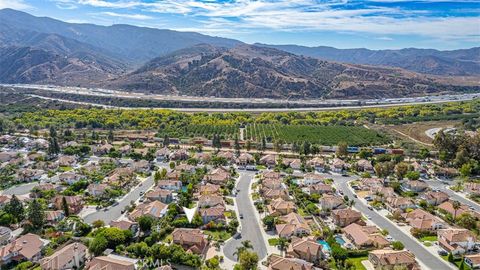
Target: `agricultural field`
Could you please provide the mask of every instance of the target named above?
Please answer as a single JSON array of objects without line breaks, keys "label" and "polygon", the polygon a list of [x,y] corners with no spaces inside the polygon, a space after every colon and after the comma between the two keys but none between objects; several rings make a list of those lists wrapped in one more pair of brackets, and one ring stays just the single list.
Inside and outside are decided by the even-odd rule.
[{"label": "agricultural field", "polygon": [[352,146],[378,145],[382,145],[390,142],[390,139],[386,136],[374,130],[368,129],[364,127],[354,126],[333,126],[311,125],[286,125],[264,124],[254,124],[247,125],[245,138],[254,141],[258,141],[263,139],[264,137],[267,142],[274,142],[278,140],[288,143],[307,141],[314,144],[327,145],[336,145],[340,142],[346,142]]},{"label": "agricultural field", "polygon": [[202,125],[190,124],[192,125],[178,126],[168,126],[165,128],[160,130],[157,134],[158,137],[163,137],[166,135],[171,137],[180,138],[193,138],[197,137],[211,139],[215,134],[220,135],[221,139],[234,139],[239,133],[239,125]]},{"label": "agricultural field", "polygon": [[426,131],[430,129],[437,128],[449,128],[459,126],[461,125],[461,121],[431,121],[429,122],[418,122],[409,124],[405,124],[392,126],[386,126],[384,129],[385,131],[414,141],[428,146],[431,145],[433,140],[428,135],[427,137]]}]

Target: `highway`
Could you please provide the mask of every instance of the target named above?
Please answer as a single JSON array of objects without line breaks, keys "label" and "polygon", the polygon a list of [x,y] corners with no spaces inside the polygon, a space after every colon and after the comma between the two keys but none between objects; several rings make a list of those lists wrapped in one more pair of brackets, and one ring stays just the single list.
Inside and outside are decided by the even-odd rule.
[{"label": "highway", "polygon": [[[374,108],[411,105],[440,103],[471,100],[480,98],[480,93],[469,94],[447,95],[383,99],[365,99],[361,100],[337,99],[321,99],[323,98],[300,100],[257,98],[230,98],[208,97],[148,94],[104,89],[99,89],[45,85],[13,84],[0,84],[0,86],[14,88],[18,90],[26,89],[33,89],[61,93],[68,93],[86,96],[109,97],[113,97],[137,100],[148,100],[171,101],[222,103],[260,104],[259,107],[263,104],[268,107],[272,104],[289,104],[291,107],[296,105],[302,107],[281,108],[248,108],[244,109],[232,108],[166,108],[174,110],[189,112],[233,112],[237,111],[248,112],[274,112],[297,111],[323,111],[328,110]],[[73,100],[48,97],[37,94],[29,94],[33,97],[49,100],[54,100],[69,103],[95,106],[107,108],[133,109],[134,107],[129,107],[113,106],[99,103],[74,101]],[[135,107],[137,109],[153,109],[150,107]]]},{"label": "highway", "polygon": [[426,250],[423,246],[410,235],[405,233],[389,220],[375,211],[369,210],[364,202],[358,198],[354,198],[354,194],[348,186],[348,182],[356,179],[356,177],[346,177],[326,174],[326,178],[332,178],[337,186],[349,197],[355,200],[355,208],[364,214],[370,216],[372,222],[382,229],[387,229],[389,233],[394,239],[402,242],[406,249],[410,250],[415,255],[418,260],[431,270],[444,269],[455,269],[450,265],[438,256],[435,255]]},{"label": "highway", "polygon": [[261,230],[263,226],[257,218],[254,211],[256,211],[253,206],[249,190],[250,185],[255,175],[255,172],[240,171],[239,181],[237,185],[238,193],[235,200],[239,213],[243,214],[244,218],[243,219],[239,219],[241,223],[241,238],[237,239],[232,238],[226,242],[223,248],[224,255],[229,259],[233,261],[237,259],[234,255],[236,248],[241,246],[241,242],[247,240],[251,242],[253,249],[258,255],[261,261],[267,254],[265,243]]}]

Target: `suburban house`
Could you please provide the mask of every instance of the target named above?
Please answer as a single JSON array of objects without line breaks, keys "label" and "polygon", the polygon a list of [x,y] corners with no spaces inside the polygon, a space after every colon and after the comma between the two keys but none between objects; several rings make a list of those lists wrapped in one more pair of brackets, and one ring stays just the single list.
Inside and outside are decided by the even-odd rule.
[{"label": "suburban house", "polygon": [[195,254],[204,254],[208,247],[208,242],[207,238],[202,231],[198,229],[176,228],[172,233],[173,240],[172,240],[174,244],[180,245],[185,250]]},{"label": "suburban house", "polygon": [[138,173],[145,173],[149,172],[150,168],[150,163],[146,160],[141,160],[134,162],[132,165],[133,170]]},{"label": "suburban house", "polygon": [[259,163],[268,167],[269,168],[271,168],[275,167],[276,163],[276,159],[275,155],[272,155],[268,154],[270,155],[266,155],[261,158],[260,157]]},{"label": "suburban house", "polygon": [[334,172],[338,173],[342,173],[343,171],[346,167],[346,163],[342,160],[338,158],[334,158],[331,163],[331,170]]},{"label": "suburban house", "polygon": [[369,172],[372,173],[374,172],[374,168],[371,162],[365,159],[361,159],[357,161],[356,166],[357,171]]},{"label": "suburban house", "polygon": [[456,228],[451,228],[447,229],[444,229],[437,232],[439,246],[449,253],[451,252],[454,255],[458,255],[467,253],[475,248],[475,247],[480,245],[480,243],[472,232],[466,229]]},{"label": "suburban house", "polygon": [[76,163],[76,157],[74,156],[63,155],[58,158],[58,165],[62,167],[67,167],[74,166]]},{"label": "suburban house", "polygon": [[181,172],[194,173],[196,168],[194,168],[196,167],[188,164],[183,163],[178,165],[175,167],[175,171],[176,170]]},{"label": "suburban house", "polygon": [[85,270],[114,270],[112,269],[119,270],[134,270],[136,269],[134,260],[129,259],[127,258],[123,259],[122,257],[118,256],[100,256],[94,258],[89,262],[86,265]]},{"label": "suburban house", "polygon": [[444,192],[438,191],[430,191],[423,193],[419,198],[424,200],[430,205],[436,206],[448,200],[449,199],[449,195]]},{"label": "suburban house", "polygon": [[53,270],[74,269],[78,269],[82,267],[85,262],[87,254],[87,247],[81,243],[76,242],[71,244],[67,245],[49,256],[41,259],[40,263],[41,269],[46,270]]},{"label": "suburban house", "polygon": [[199,162],[204,164],[209,162],[211,159],[211,155],[208,153],[202,152],[198,152],[194,154],[194,158],[199,161]]},{"label": "suburban house", "polygon": [[45,172],[46,171],[34,169],[24,169],[26,170],[21,170],[18,174],[18,179],[22,181],[28,182],[32,181],[36,181],[40,179]]},{"label": "suburban house", "polygon": [[220,193],[220,185],[216,185],[208,183],[204,185],[200,185],[199,190],[199,194],[202,195],[219,195]]},{"label": "suburban house", "polygon": [[170,152],[169,159],[172,160],[185,160],[189,158],[188,152],[184,149],[180,149],[176,150],[171,153]]},{"label": "suburban house", "polygon": [[436,231],[439,229],[443,229],[448,227],[447,223],[438,217],[422,209],[416,209],[408,213],[405,213],[402,215],[411,227],[423,231]]},{"label": "suburban house", "polygon": [[61,210],[55,210],[51,211],[45,211],[45,218],[47,222],[47,224],[53,225],[58,223],[59,222],[64,219],[65,216],[63,211]]},{"label": "suburban house", "polygon": [[399,268],[405,268],[409,270],[417,270],[415,269],[421,270],[417,262],[416,263],[415,255],[409,251],[405,250],[395,251],[397,250],[383,249],[378,250],[374,250],[369,252],[368,258],[376,270],[392,269]]},{"label": "suburban house", "polygon": [[148,191],[145,195],[145,196],[148,200],[153,201],[157,200],[162,202],[163,203],[168,204],[173,201],[173,192],[170,190],[158,188],[156,188],[156,189]]},{"label": "suburban house", "polygon": [[312,238],[304,238],[292,237],[291,242],[288,247],[286,251],[286,257],[296,258],[304,260],[309,262],[316,263],[323,259],[324,255],[322,251],[322,245],[318,243]]},{"label": "suburban house", "polygon": [[117,221],[111,221],[109,225],[111,226],[109,227],[114,227],[118,228],[122,230],[130,230],[134,236],[136,234],[138,230],[139,226],[137,222],[133,222],[128,220],[121,220]]},{"label": "suburban house", "polygon": [[280,237],[290,238],[292,236],[296,236],[300,237],[304,235],[310,235],[311,231],[310,227],[303,217],[296,213],[291,213],[284,216],[279,217],[280,223],[276,225],[276,230]]},{"label": "suburban house", "polygon": [[306,173],[308,174],[305,174],[303,179],[300,182],[301,185],[308,185],[306,186],[322,183],[325,179],[326,178],[318,174],[310,173]]},{"label": "suburban house", "polygon": [[135,177],[134,169],[130,168],[116,168],[112,173],[107,179],[107,184],[108,184],[120,187],[124,187],[128,185]]},{"label": "suburban house", "polygon": [[279,189],[283,188],[282,182],[280,178],[267,178],[262,180],[261,185],[262,190],[265,189]]},{"label": "suburban house", "polygon": [[337,226],[344,227],[349,225],[353,223],[357,223],[357,222],[361,221],[362,216],[361,213],[350,208],[345,208],[347,209],[341,209],[333,210],[332,213],[332,217],[333,221]]},{"label": "suburban house", "polygon": [[155,156],[156,154],[156,160],[160,162],[164,161],[168,159],[171,152],[170,151],[167,147],[164,147],[156,151]]},{"label": "suburban house", "polygon": [[254,159],[252,155],[248,153],[242,153],[237,159],[236,161],[237,165],[241,166],[245,166],[250,164],[253,163]]},{"label": "suburban house", "polygon": [[160,180],[159,182],[158,180],[157,187],[163,189],[174,191],[178,191],[181,190],[182,186],[182,182],[177,180]]},{"label": "suburban house", "polygon": [[99,197],[103,196],[108,188],[108,185],[103,183],[93,183],[88,185],[87,190],[90,195],[94,197]]},{"label": "suburban house", "polygon": [[464,190],[469,193],[472,194],[476,195],[480,195],[480,183],[476,183],[470,182],[464,184]]},{"label": "suburban house", "polygon": [[465,264],[469,266],[472,269],[480,269],[480,254],[474,254],[470,255],[466,255],[464,258]]},{"label": "suburban house", "polygon": [[82,196],[75,195],[77,196],[68,196],[56,195],[58,196],[54,197],[53,202],[57,210],[63,210],[64,208],[63,202],[65,197],[65,201],[68,206],[69,212],[71,214],[76,214],[80,212],[83,208],[84,203],[82,197]]},{"label": "suburban house", "polygon": [[198,211],[199,214],[202,219],[203,224],[206,224],[213,221],[217,223],[219,222],[224,223],[226,223],[225,214],[224,216],[225,208],[223,205],[217,205],[213,207],[201,208],[199,208]]},{"label": "suburban house", "polygon": [[218,195],[201,195],[198,201],[198,206],[199,208],[210,207],[219,206],[217,205],[223,206],[224,204],[223,197]]},{"label": "suburban house", "polygon": [[81,180],[86,179],[86,177],[84,176],[71,171],[67,172],[65,172],[58,175],[59,180],[69,185],[71,185]]},{"label": "suburban house", "polygon": [[399,211],[399,210],[403,212],[407,209],[412,209],[416,208],[416,204],[414,203],[412,199],[404,197],[399,197],[393,196],[395,197],[388,197],[386,200],[386,209],[392,213]]},{"label": "suburban house", "polygon": [[98,146],[93,149],[94,154],[99,155],[104,155],[109,153],[113,147],[111,144],[107,143]]},{"label": "suburban house", "polygon": [[222,158],[223,158],[228,161],[226,162],[233,163],[235,160],[235,154],[233,152],[227,151],[222,151],[217,154],[217,157]]},{"label": "suburban house", "polygon": [[438,210],[439,209],[441,213],[442,211],[448,213],[452,215],[452,217],[458,217],[464,213],[468,213],[475,217],[479,218],[480,214],[477,212],[471,210],[468,206],[464,204],[460,204],[460,208],[456,209],[453,206],[453,202],[449,200],[444,202],[438,206]]},{"label": "suburban house", "polygon": [[402,190],[406,191],[421,192],[425,191],[428,187],[428,184],[423,181],[413,180],[411,181],[405,181],[401,186]]},{"label": "suburban house", "polygon": [[38,262],[42,256],[42,251],[44,247],[48,244],[48,240],[41,239],[37,234],[27,233],[29,234],[23,235],[4,246],[0,247],[0,265],[4,265],[14,261],[20,262],[21,261],[26,260],[34,262]]},{"label": "suburban house", "polygon": [[276,199],[281,198],[285,200],[289,200],[289,197],[288,192],[286,189],[282,188],[278,189],[269,189],[262,191],[262,193],[263,197],[267,200],[272,200]]},{"label": "suburban house", "polygon": [[364,190],[370,190],[374,188],[379,188],[384,187],[384,180],[380,178],[363,178],[359,180],[359,189]]},{"label": "suburban house", "polygon": [[368,247],[382,248],[389,245],[389,243],[381,234],[379,229],[375,226],[363,226],[353,223],[343,229],[345,236],[358,248],[370,248]]},{"label": "suburban house", "polygon": [[333,191],[332,185],[330,185],[322,183],[317,183],[301,189],[303,191],[308,194],[321,194],[319,195],[326,194],[333,194],[334,190]]},{"label": "suburban house", "polygon": [[210,173],[205,175],[204,179],[208,182],[212,184],[223,185],[225,185],[227,182],[231,177],[231,176],[230,172],[226,169],[222,167],[220,167],[215,169]]},{"label": "suburban house", "polygon": [[282,216],[296,211],[296,207],[293,201],[287,201],[281,198],[277,198],[279,199],[272,200],[268,206],[267,204],[267,210],[269,214],[269,215],[276,216]]},{"label": "suburban house", "polygon": [[319,200],[319,204],[322,211],[327,211],[341,208],[345,208],[344,199],[339,196],[328,194],[324,194]]},{"label": "suburban house", "polygon": [[159,201],[152,201],[154,202],[145,203],[137,205],[135,209],[130,213],[129,218],[133,221],[134,221],[139,217],[145,215],[151,216],[152,217],[156,219],[163,217],[166,213],[169,206]]},{"label": "suburban house", "polygon": [[314,267],[313,263],[308,262],[304,260],[296,258],[285,258],[281,256],[276,254],[273,254],[268,257],[268,270],[283,270],[287,269],[292,270],[290,269],[297,270],[314,270],[319,269],[321,268]]},{"label": "suburban house", "polygon": [[312,159],[308,162],[308,165],[312,166],[318,172],[324,172],[325,170],[325,160],[323,158],[319,157],[316,157]]}]

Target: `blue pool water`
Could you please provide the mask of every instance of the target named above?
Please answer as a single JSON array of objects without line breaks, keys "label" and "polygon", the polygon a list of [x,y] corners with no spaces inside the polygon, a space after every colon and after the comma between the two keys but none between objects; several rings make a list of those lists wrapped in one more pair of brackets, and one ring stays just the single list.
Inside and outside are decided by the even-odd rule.
[{"label": "blue pool water", "polygon": [[344,239],[343,240],[342,236],[339,235],[335,236],[335,238],[336,242],[342,246],[346,243]]},{"label": "blue pool water", "polygon": [[328,243],[324,240],[318,240],[317,242],[323,246],[323,250],[324,250],[328,252],[332,251],[331,250],[331,249]]}]

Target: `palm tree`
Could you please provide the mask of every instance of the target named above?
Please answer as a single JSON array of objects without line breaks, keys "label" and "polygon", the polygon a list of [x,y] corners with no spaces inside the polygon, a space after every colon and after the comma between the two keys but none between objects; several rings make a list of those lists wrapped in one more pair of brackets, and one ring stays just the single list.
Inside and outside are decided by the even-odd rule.
[{"label": "palm tree", "polygon": [[288,245],[288,240],[285,238],[283,237],[281,237],[278,239],[277,246],[281,252],[282,257],[283,255],[283,253]]},{"label": "palm tree", "polygon": [[237,257],[237,259],[238,261],[240,254],[249,249],[253,249],[253,246],[249,240],[246,240],[241,242],[242,245],[238,247],[237,248],[233,255]]},{"label": "palm tree", "polygon": [[452,208],[454,209],[454,213],[453,220],[455,221],[456,219],[457,211],[461,206],[461,205],[459,201],[452,201]]}]

